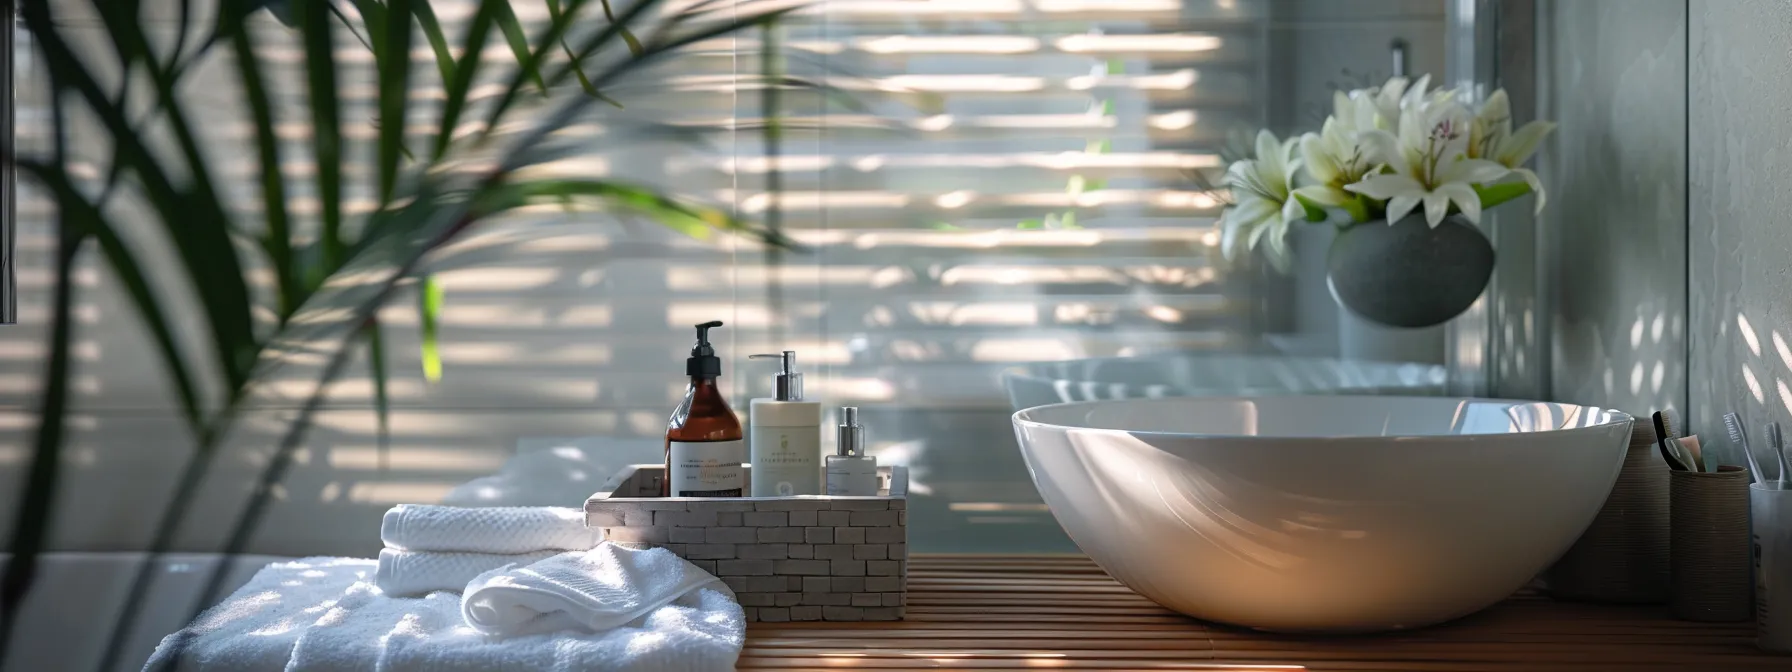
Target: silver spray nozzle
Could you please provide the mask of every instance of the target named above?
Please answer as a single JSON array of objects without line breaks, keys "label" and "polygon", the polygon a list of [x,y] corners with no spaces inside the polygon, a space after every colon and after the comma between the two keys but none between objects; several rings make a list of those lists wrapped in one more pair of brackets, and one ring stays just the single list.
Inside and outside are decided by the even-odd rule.
[{"label": "silver spray nozzle", "polygon": [[841,421],[837,428],[837,444],[836,455],[862,457],[864,453],[864,427],[859,423],[857,407],[840,407]]},{"label": "silver spray nozzle", "polygon": [[791,350],[785,350],[778,354],[757,354],[749,355],[749,359],[767,359],[776,358],[780,360],[780,368],[775,380],[776,389],[775,396],[776,401],[802,401],[804,397],[803,393],[802,374],[796,370],[796,352]]}]

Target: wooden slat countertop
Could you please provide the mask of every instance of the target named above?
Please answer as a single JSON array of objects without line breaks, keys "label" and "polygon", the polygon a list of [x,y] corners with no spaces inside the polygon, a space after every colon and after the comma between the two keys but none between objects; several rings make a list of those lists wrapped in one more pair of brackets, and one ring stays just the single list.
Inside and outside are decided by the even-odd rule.
[{"label": "wooden slat countertop", "polygon": [[1086,557],[1061,555],[915,555],[910,561],[906,621],[890,623],[755,623],[750,626],[739,669],[818,670],[861,669],[1294,670],[1522,670],[1530,672],[1557,670],[1768,670],[1792,672],[1792,656],[1769,656],[1753,647],[1753,623],[1709,624],[1673,620],[1664,607],[1605,606],[1559,602],[1526,591],[1486,611],[1454,622],[1403,633],[1352,637],[1314,637],[1275,635],[1210,624],[1166,610],[1115,582]]}]

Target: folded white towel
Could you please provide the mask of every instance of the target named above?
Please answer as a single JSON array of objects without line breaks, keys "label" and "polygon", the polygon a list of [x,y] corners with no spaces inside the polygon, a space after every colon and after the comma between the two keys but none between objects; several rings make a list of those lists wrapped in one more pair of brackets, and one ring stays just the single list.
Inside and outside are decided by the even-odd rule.
[{"label": "folded white towel", "polygon": [[342,563],[369,577],[376,561],[323,558],[271,566],[222,603],[207,611],[191,626],[164,639],[145,669],[159,671],[178,668],[183,672],[302,672],[321,671],[442,672],[514,670],[591,670],[697,672],[732,669],[744,644],[745,626],[743,610],[722,586],[698,589],[633,621],[601,633],[570,631],[505,638],[484,635],[465,625],[458,595],[441,591],[422,598],[394,598],[382,594],[370,581],[330,570],[326,563]]},{"label": "folded white towel", "polygon": [[547,551],[519,554],[495,554],[421,551],[408,551],[387,548],[381,550],[375,584],[386,595],[394,597],[414,597],[437,591],[461,592],[473,579],[486,572],[513,565],[519,566],[528,565],[555,555],[562,551]]},{"label": "folded white towel", "polygon": [[281,670],[288,663],[295,642],[309,625],[340,601],[345,587],[373,575],[377,562],[366,559],[314,557],[267,565],[220,605],[212,607],[183,629],[162,639],[144,667],[145,672],[204,670]]},{"label": "folded white towel", "polygon": [[662,548],[636,550],[606,543],[589,551],[564,553],[528,566],[499,569],[481,575],[468,584],[462,599],[462,611],[468,625],[484,633],[503,635],[542,632],[577,627],[595,631],[607,630],[634,620],[701,587],[727,591],[719,579]]},{"label": "folded white towel", "polygon": [[547,551],[588,550],[602,541],[602,530],[585,528],[583,512],[578,509],[554,507],[491,507],[469,508],[426,505],[401,504],[387,511],[382,520],[381,538],[386,547],[398,550],[514,554]]}]

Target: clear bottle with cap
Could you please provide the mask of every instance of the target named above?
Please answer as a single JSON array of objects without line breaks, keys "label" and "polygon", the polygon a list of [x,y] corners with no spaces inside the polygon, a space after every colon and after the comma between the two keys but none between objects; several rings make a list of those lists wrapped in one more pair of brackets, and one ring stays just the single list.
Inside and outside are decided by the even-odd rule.
[{"label": "clear bottle with cap", "polygon": [[803,400],[803,374],[796,370],[796,353],[786,349],[779,354],[754,354],[749,359],[779,359],[774,398],[759,398],[751,400],[748,425],[750,460],[752,465],[751,496],[764,497],[822,494],[820,455],[820,403]]},{"label": "clear bottle with cap", "polygon": [[826,457],[826,494],[837,496],[876,496],[878,489],[877,465],[876,458],[865,453],[864,430],[858,419],[858,409],[854,407],[840,407],[841,421],[837,428],[837,439],[836,454]]},{"label": "clear bottle with cap", "polygon": [[691,380],[685,396],[670,418],[666,435],[666,463],[661,495],[683,497],[741,497],[744,493],[746,450],[742,440],[742,430],[739,420],[727,403],[716,383],[721,371],[721,363],[708,339],[708,329],[723,326],[719,320],[696,325],[697,340],[687,361],[687,374]]}]

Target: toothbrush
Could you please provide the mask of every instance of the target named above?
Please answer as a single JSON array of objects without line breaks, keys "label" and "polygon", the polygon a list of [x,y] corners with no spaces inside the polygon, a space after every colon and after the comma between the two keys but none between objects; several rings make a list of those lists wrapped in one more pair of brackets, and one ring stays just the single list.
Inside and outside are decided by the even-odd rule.
[{"label": "toothbrush", "polygon": [[1680,460],[1677,450],[1673,447],[1670,434],[1666,421],[1662,412],[1655,412],[1652,416],[1653,423],[1656,431],[1658,448],[1670,468],[1675,471],[1688,471],[1689,467]]},{"label": "toothbrush", "polygon": [[1759,483],[1763,478],[1760,470],[1760,466],[1748,445],[1746,429],[1737,413],[1731,412],[1724,415],[1724,422],[1731,441],[1745,456],[1753,474],[1753,479]]},{"label": "toothbrush", "polygon": [[1697,434],[1674,439],[1675,444],[1684,454],[1690,458],[1692,470],[1700,472],[1709,471],[1710,461],[1704,456],[1700,440]]},{"label": "toothbrush", "polygon": [[1779,423],[1775,422],[1769,424],[1770,444],[1778,460],[1779,477],[1778,481],[1782,484],[1780,489],[1785,489],[1784,483],[1788,480],[1788,458]]}]

